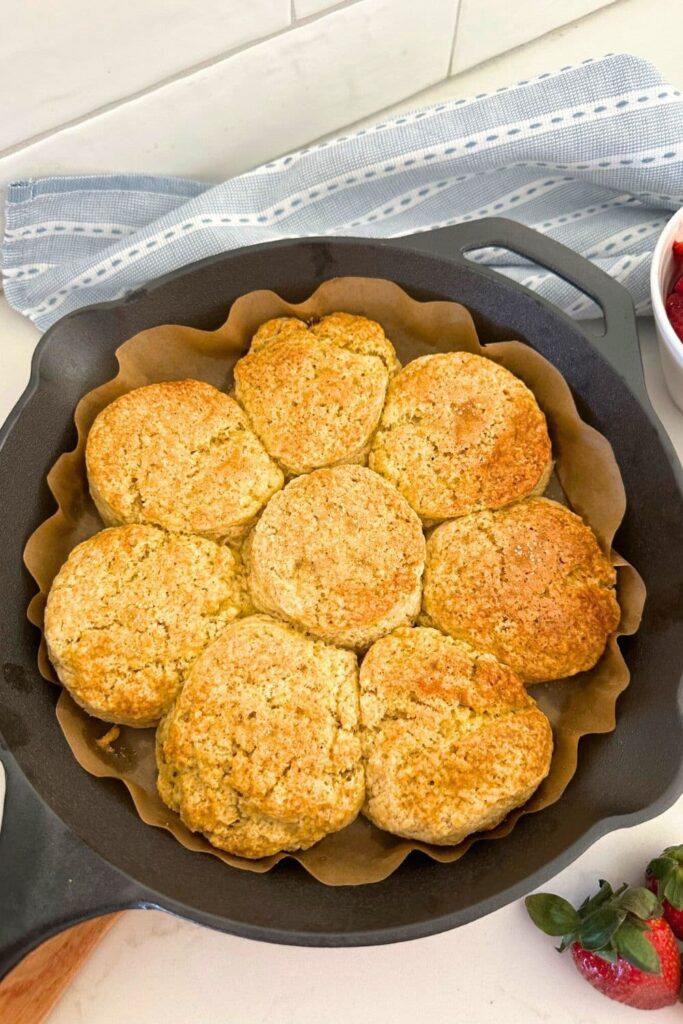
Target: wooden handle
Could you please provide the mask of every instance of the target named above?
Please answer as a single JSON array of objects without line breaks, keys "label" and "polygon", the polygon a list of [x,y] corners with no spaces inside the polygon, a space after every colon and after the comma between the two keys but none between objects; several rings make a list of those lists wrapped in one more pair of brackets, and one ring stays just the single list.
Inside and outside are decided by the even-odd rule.
[{"label": "wooden handle", "polygon": [[30,954],[0,982],[0,1021],[15,1024],[41,1024],[75,976],[82,965],[96,946],[121,914],[112,914],[83,923],[61,932],[44,943]]}]

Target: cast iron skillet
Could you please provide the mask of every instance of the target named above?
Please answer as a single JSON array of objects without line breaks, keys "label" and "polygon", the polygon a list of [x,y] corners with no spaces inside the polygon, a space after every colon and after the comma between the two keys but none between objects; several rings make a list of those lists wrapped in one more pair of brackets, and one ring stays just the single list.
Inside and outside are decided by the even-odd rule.
[{"label": "cast iron skillet", "polygon": [[[0,492],[4,503],[1,577],[0,650],[3,672],[0,706],[0,754],[8,775],[7,811],[0,839],[0,975],[40,941],[69,924],[116,909],[154,906],[238,935],[295,945],[347,946],[401,941],[459,926],[517,898],[565,867],[603,833],[645,820],[668,806],[683,789],[683,719],[679,705],[683,643],[680,588],[683,559],[683,501],[678,462],[656,419],[645,392],[630,297],[619,285],[566,248],[506,220],[488,220],[391,242],[335,238],[283,241],[224,254],[175,273],[128,299],[76,312],[49,329],[36,350],[30,383],[0,435]],[[212,330],[225,319],[233,299],[256,288],[272,288],[291,301],[304,300],[322,280],[340,275],[376,276],[393,280],[418,299],[456,299],[470,308],[483,341],[522,338],[552,361],[569,381],[582,415],[612,441],[625,483],[630,506],[616,543],[647,579],[648,599],[641,631],[622,643],[632,674],[631,686],[619,700],[616,732],[582,740],[578,772],[560,803],[525,819],[502,841],[478,844],[459,862],[443,866],[415,853],[386,881],[366,887],[332,888],[319,884],[297,865],[287,861],[263,876],[231,869],[213,858],[188,852],[166,832],[143,825],[122,785],[90,776],[77,765],[60,732],[53,712],[58,689],[45,683],[36,670],[37,633],[24,616],[35,585],[21,565],[27,535],[55,508],[44,478],[58,455],[74,446],[73,409],[82,394],[116,374],[115,349],[124,339],[145,328],[172,321]],[[503,245],[558,273],[597,300],[605,312],[606,334],[598,339],[530,292],[464,259],[463,251],[485,245]]]}]

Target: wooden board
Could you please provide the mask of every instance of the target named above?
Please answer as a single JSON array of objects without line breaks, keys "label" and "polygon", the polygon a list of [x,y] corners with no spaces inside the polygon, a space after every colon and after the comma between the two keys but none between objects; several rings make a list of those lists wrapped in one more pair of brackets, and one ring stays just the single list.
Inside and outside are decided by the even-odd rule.
[{"label": "wooden board", "polygon": [[40,946],[30,954],[0,982],[0,1021],[15,1024],[41,1024],[69,985],[86,959],[120,915],[112,914],[83,923],[58,934]]}]

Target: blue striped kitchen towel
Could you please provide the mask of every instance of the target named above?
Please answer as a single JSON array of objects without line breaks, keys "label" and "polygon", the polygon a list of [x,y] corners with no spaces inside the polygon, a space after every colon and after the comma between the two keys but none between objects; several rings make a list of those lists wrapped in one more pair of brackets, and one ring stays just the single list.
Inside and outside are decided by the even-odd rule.
[{"label": "blue striped kitchen towel", "polygon": [[[304,148],[216,186],[193,181],[136,175],[53,177],[14,183],[8,189],[2,259],[4,289],[9,303],[43,329],[74,309],[125,295],[150,280],[205,256],[277,238],[317,235],[394,237],[496,215],[519,220],[579,251],[631,290],[638,313],[648,312],[648,267],[655,240],[671,213],[683,204],[683,102],[680,91],[668,84],[649,62],[630,55],[612,55],[471,98],[445,102],[388,120],[361,131]],[[496,266],[576,316],[591,315],[596,309],[564,283],[502,250],[480,252],[479,261]]]}]

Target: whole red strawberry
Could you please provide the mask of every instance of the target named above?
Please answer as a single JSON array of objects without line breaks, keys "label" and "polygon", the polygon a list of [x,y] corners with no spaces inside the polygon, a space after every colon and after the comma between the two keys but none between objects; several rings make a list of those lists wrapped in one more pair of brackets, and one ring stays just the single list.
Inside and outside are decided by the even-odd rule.
[{"label": "whole red strawberry", "polygon": [[577,910],[563,898],[549,893],[536,894],[526,898],[526,907],[534,923],[547,934],[562,937],[559,953],[570,947],[575,965],[584,978],[599,991],[610,998],[637,1008],[654,1009],[674,1004],[677,1000],[681,983],[681,961],[674,934],[662,916],[662,908],[655,894],[644,887],[630,888],[624,883],[616,892],[608,882],[601,880],[598,894],[585,900]]},{"label": "whole red strawberry", "polygon": [[663,917],[657,917],[644,921],[649,930],[637,932],[642,940],[651,944],[659,958],[661,969],[659,974],[649,973],[635,966],[621,954],[612,962],[606,960],[602,954],[586,950],[579,942],[572,943],[572,955],[579,972],[599,991],[611,998],[634,1007],[644,1009],[654,1009],[671,1005],[677,1001],[681,978],[680,955],[672,932]]},{"label": "whole red strawberry", "polygon": [[683,845],[666,848],[661,855],[650,862],[646,870],[646,880],[649,887],[658,897],[662,903],[664,916],[677,938],[683,940]]}]

